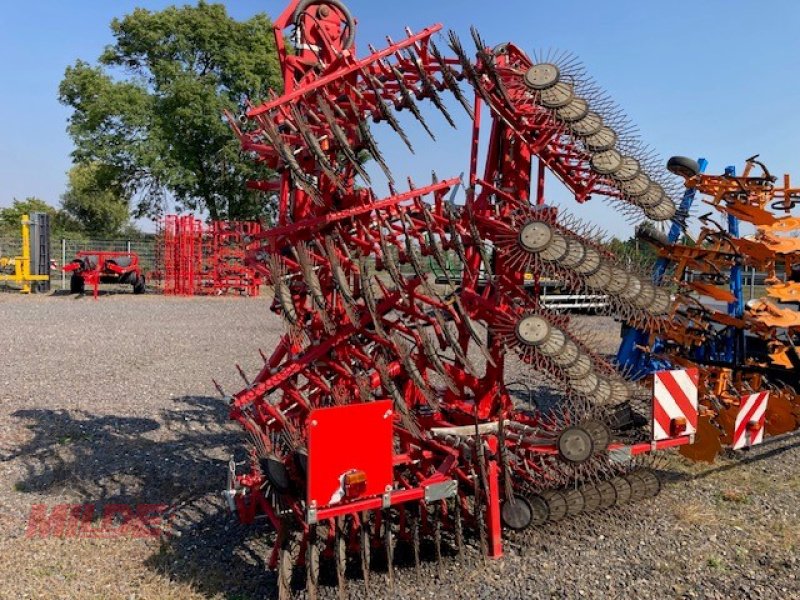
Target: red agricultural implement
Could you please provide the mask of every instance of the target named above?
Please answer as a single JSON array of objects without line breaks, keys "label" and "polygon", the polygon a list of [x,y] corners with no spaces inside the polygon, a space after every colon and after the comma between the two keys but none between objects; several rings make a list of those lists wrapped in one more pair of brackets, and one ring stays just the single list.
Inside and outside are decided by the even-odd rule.
[{"label": "red agricultural implement", "polygon": [[212,221],[207,225],[192,216],[168,215],[163,222],[162,237],[162,251],[164,270],[164,294],[169,295],[220,295],[234,293],[254,297],[259,295],[262,278],[246,261],[246,250],[252,243],[253,236],[262,231],[259,222],[229,221]]},{"label": "red agricultural implement", "polygon": [[[303,567],[310,597],[316,596],[320,556],[333,561],[343,595],[348,556],[359,556],[365,583],[369,586],[371,553],[380,551],[393,582],[395,543],[409,544],[418,562],[420,539],[432,540],[438,558],[445,543],[460,553],[466,535],[477,537],[485,554],[501,555],[501,528],[522,529],[655,495],[661,484],[647,462],[655,450],[691,444],[697,434],[701,371],[679,363],[643,379],[595,350],[599,345],[568,316],[548,310],[525,287],[525,273],[558,279],[571,289],[607,297],[607,311],[643,336],[637,348],[673,331],[674,288],[609,252],[592,229],[544,203],[544,181],[549,169],[581,203],[600,195],[624,218],[683,224],[687,215],[675,207],[683,187],[640,142],[629,122],[572,58],[566,55],[529,56],[511,42],[489,47],[473,28],[474,52],[468,53],[454,32],[447,37],[448,55],[434,43],[439,24],[359,56],[355,48],[355,20],[339,0],[294,0],[274,24],[285,89],[239,117],[227,116],[244,150],[280,175],[276,180],[251,182],[251,187],[278,196],[278,225],[250,236],[248,259],[273,284],[275,312],[285,321],[286,333],[258,374],[230,398],[230,415],[247,433],[249,457],[243,474],[231,462],[227,499],[245,523],[264,515],[278,532],[268,566],[277,569],[280,597],[288,597],[294,567]],[[402,112],[434,137],[424,116],[435,110],[454,128],[453,106],[460,104],[472,121],[472,136],[464,148],[469,171],[464,205],[450,202],[461,178],[438,179],[401,190],[371,131],[371,124],[387,125],[412,149],[397,115]],[[362,157],[369,156],[388,182],[389,195],[377,196]],[[438,284],[425,267],[433,262],[446,279]],[[290,27],[293,51],[285,46]],[[531,394],[515,393],[521,383]]]},{"label": "red agricultural implement", "polygon": [[93,287],[93,297],[98,298],[100,284],[132,284],[134,294],[143,294],[146,290],[146,280],[140,269],[138,254],[131,252],[119,252],[97,251],[79,251],[73,260],[63,267],[63,271],[72,273],[70,280],[70,292],[83,294],[87,284]]}]

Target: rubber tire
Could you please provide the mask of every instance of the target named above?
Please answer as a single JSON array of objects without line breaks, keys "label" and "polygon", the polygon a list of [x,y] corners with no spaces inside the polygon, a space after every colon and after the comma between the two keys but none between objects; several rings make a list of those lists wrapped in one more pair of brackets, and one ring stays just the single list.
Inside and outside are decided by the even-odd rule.
[{"label": "rubber tire", "polygon": [[83,294],[85,291],[85,279],[76,273],[72,273],[70,280],[70,294]]},{"label": "rubber tire", "polygon": [[355,40],[355,21],[349,9],[339,0],[301,0],[292,17],[292,22],[296,28],[304,11],[311,6],[319,4],[326,4],[331,5],[341,12],[344,17],[348,27],[348,36],[342,46],[344,50],[351,49]]},{"label": "rubber tire", "polygon": [[688,157],[680,156],[672,156],[667,163],[667,169],[674,174],[688,179],[689,178],[696,176],[700,173],[700,167],[697,161]]},{"label": "rubber tire", "polygon": [[137,295],[144,294],[146,290],[146,281],[144,275],[139,275],[136,281],[133,285],[133,293]]}]

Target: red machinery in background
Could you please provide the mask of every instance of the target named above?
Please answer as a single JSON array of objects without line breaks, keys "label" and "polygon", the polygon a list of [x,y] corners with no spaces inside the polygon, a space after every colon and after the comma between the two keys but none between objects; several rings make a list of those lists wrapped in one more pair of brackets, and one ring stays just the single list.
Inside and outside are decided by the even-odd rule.
[{"label": "red machinery in background", "polygon": [[63,267],[63,271],[72,273],[70,280],[70,293],[84,293],[86,284],[92,285],[94,298],[98,297],[100,283],[121,284],[132,284],[134,294],[143,294],[146,290],[146,282],[140,268],[138,254],[131,252],[117,252],[88,250],[78,252],[73,260]]},{"label": "red machinery in background", "polygon": [[220,295],[234,293],[253,297],[258,296],[262,278],[258,271],[246,263],[246,253],[254,238],[261,230],[260,223],[249,221],[212,221],[207,225],[193,216],[168,215],[164,220],[162,234],[162,251],[164,290],[165,295]]}]

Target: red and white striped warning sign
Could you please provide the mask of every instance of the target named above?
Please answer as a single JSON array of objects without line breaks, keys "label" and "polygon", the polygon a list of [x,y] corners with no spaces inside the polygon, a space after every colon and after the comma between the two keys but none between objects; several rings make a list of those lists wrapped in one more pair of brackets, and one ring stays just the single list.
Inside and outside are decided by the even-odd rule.
[{"label": "red and white striped warning sign", "polygon": [[658,441],[686,435],[691,435],[696,432],[698,419],[698,389],[699,373],[698,369],[658,371],[654,377],[652,426],[653,440]]},{"label": "red and white striped warning sign", "polygon": [[769,391],[742,396],[740,400],[740,406],[735,423],[733,442],[733,449],[739,449],[759,444],[763,441],[765,420],[765,413],[769,398]]}]

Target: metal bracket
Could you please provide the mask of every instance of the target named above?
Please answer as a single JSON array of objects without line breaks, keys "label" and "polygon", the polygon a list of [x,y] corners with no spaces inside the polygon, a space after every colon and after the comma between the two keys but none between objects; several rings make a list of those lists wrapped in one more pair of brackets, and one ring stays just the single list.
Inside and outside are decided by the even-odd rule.
[{"label": "metal bracket", "polygon": [[610,450],[608,456],[611,463],[623,464],[628,463],[632,460],[632,450],[631,446],[624,446]]},{"label": "metal bracket", "polygon": [[388,491],[382,495],[382,509],[386,509],[390,508],[391,504],[391,491]]},{"label": "metal bracket", "polygon": [[432,484],[425,487],[424,491],[426,504],[436,501],[441,500],[455,496],[457,492],[457,482],[454,480],[448,480],[443,482]]},{"label": "metal bracket", "polygon": [[229,510],[232,513],[236,513],[237,511],[235,500],[236,495],[236,491],[232,489],[229,489],[222,491],[222,496],[226,499]]},{"label": "metal bracket", "polygon": [[315,502],[311,502],[307,508],[306,520],[309,525],[313,525],[317,523],[317,507]]}]

